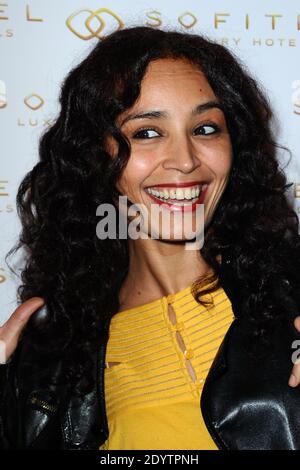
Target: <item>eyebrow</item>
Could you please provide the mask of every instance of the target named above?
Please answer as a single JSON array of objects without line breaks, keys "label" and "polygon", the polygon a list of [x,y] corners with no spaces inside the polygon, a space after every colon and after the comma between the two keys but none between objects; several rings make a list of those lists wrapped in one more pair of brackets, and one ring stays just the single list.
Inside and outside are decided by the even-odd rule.
[{"label": "eyebrow", "polygon": [[[169,113],[165,111],[156,110],[150,110],[148,111],[142,112],[134,114],[130,114],[124,118],[124,119],[121,123],[121,127],[130,120],[147,118],[151,119],[156,118],[165,118],[169,117]],[[210,109],[217,108],[224,112],[224,109],[222,105],[216,101],[210,101],[198,104],[192,111],[191,114],[193,116],[200,114]]]}]

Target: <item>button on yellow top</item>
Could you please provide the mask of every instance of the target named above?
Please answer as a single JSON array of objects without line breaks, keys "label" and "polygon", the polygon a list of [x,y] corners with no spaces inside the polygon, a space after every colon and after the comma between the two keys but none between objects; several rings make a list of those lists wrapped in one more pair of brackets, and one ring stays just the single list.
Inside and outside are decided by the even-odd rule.
[{"label": "button on yellow top", "polygon": [[170,295],[166,296],[167,300],[168,303],[172,303],[174,302],[176,298],[176,294],[168,294]]},{"label": "button on yellow top", "polygon": [[184,355],[186,359],[190,359],[194,357],[194,351],[190,349],[188,349],[184,351]]},{"label": "button on yellow top", "polygon": [[177,322],[175,325],[175,329],[178,331],[182,331],[184,328],[184,323],[182,322]]}]

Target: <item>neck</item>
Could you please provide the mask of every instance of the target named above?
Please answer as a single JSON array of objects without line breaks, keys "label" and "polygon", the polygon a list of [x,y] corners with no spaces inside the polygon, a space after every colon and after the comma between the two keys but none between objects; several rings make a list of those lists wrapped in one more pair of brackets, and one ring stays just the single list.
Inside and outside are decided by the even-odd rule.
[{"label": "neck", "polygon": [[199,277],[206,274],[211,273],[211,268],[204,260],[199,249],[195,250],[187,250],[185,243],[171,242],[165,242],[160,240],[150,239],[140,239],[136,240],[129,240],[129,268],[127,276],[123,282],[119,295],[120,305],[125,307],[141,305],[166,295],[173,294],[185,288],[193,283]]}]

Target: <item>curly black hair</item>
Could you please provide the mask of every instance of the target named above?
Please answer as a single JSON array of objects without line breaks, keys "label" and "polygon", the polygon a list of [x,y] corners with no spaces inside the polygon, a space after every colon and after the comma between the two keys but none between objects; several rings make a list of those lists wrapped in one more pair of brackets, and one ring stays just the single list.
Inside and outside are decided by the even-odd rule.
[{"label": "curly black hair", "polygon": [[[116,124],[116,117],[135,103],[140,93],[141,82],[150,61],[159,58],[187,59],[202,71],[223,107],[233,149],[233,163],[228,183],[207,229],[201,254],[214,271],[213,284],[209,291],[203,288],[206,279],[197,279],[193,293],[200,303],[203,295],[219,287],[220,260],[225,252],[230,255],[233,272],[238,280],[243,311],[254,324],[253,334],[256,339],[263,338],[272,324],[287,314],[285,295],[289,294],[289,280],[296,280],[300,257],[300,245],[298,231],[298,217],[288,201],[286,177],[277,160],[277,148],[288,150],[275,142],[270,125],[273,113],[265,92],[234,53],[206,36],[144,26],[135,26],[116,31],[99,41],[84,60],[69,73],[63,83],[60,95],[60,112],[54,124],[46,130],[40,140],[38,163],[23,178],[17,193],[17,207],[22,226],[18,244],[9,251],[8,257],[21,247],[26,251],[26,263],[21,273],[22,283],[17,290],[21,302],[34,296],[45,298],[48,313],[43,322],[35,322],[33,316],[26,327],[23,334],[37,350],[37,360],[44,361],[45,367],[58,358],[62,359],[61,381],[76,395],[81,396],[91,389],[93,378],[91,371],[91,355],[107,337],[103,322],[117,313],[119,305],[116,278],[129,266],[128,241],[119,239],[100,240],[96,234],[97,217],[96,210],[101,203],[113,203],[117,194],[116,183],[130,156],[130,144]],[[112,136],[118,144],[117,158],[112,159],[105,146],[107,136]]]}]

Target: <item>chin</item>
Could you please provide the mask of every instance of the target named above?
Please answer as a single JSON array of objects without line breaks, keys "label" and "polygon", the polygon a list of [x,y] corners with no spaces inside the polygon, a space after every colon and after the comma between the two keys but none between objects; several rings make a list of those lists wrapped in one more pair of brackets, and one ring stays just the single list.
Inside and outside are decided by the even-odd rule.
[{"label": "chin", "polygon": [[190,232],[186,231],[185,230],[183,234],[181,230],[168,231],[162,232],[164,231],[154,229],[153,232],[148,234],[148,238],[158,239],[163,241],[178,242],[189,242],[193,241],[198,238],[199,240],[201,237],[202,232],[203,234],[203,230],[199,230],[195,232]]}]

